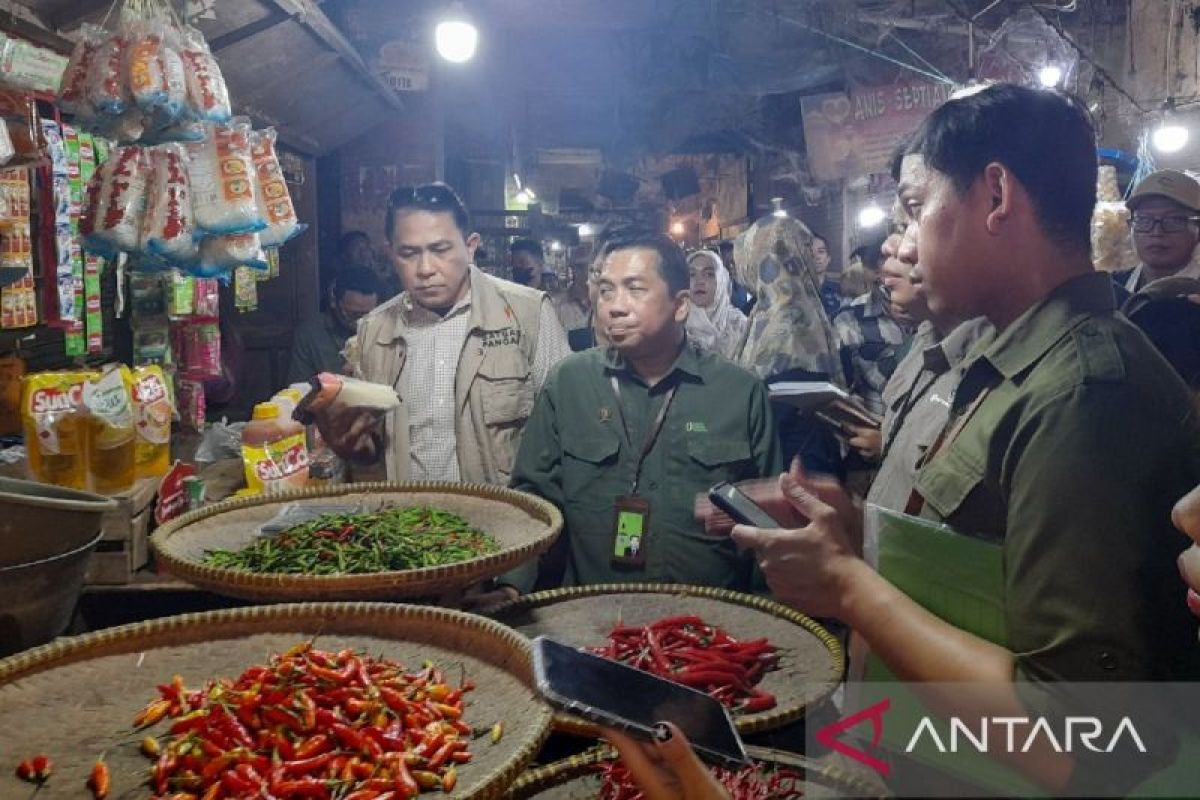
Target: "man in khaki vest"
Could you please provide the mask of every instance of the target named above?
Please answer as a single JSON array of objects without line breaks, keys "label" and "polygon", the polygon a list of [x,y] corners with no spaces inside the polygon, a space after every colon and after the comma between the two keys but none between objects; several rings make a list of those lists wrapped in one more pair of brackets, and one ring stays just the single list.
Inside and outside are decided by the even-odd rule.
[{"label": "man in khaki vest", "polygon": [[481,238],[471,230],[468,212],[453,190],[441,183],[397,190],[390,198],[386,225],[390,256],[405,290],[360,321],[357,334],[347,345],[347,360],[357,377],[395,387],[402,402],[385,420],[382,430],[364,413],[329,415],[317,420],[335,452],[360,464],[385,463],[388,480],[433,480],[507,485],[518,445],[536,397],[552,367],[571,351],[549,299],[541,292],[487,275],[471,264]]}]

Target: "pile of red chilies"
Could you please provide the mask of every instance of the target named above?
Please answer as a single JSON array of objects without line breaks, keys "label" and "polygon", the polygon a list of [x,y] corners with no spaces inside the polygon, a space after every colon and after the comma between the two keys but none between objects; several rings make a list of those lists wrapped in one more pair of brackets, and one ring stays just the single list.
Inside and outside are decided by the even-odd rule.
[{"label": "pile of red chilies", "polygon": [[[725,788],[733,800],[795,800],[803,796],[803,777],[800,773],[784,768],[766,768],[759,766],[751,766],[736,772],[717,768],[712,769],[714,775]],[[598,800],[644,800],[645,795],[633,780],[627,768],[619,762],[608,762],[599,767],[604,779]]]},{"label": "pile of red chilies", "polygon": [[616,626],[609,635],[609,642],[605,647],[591,648],[593,652],[705,692],[733,710],[748,713],[763,712],[776,706],[774,695],[754,687],[765,673],[778,668],[779,650],[764,638],[748,641],[739,641],[720,628],[707,624],[697,616],[678,616],[663,619],[642,627]]},{"label": "pile of red chilies", "polygon": [[[473,730],[463,722],[463,695],[474,687],[466,681],[457,689],[447,684],[442,671],[430,665],[410,674],[399,664],[346,650],[336,653],[318,651],[305,642],[263,665],[253,666],[235,680],[225,678],[190,692],[180,676],[157,688],[162,697],[148,704],[135,718],[135,727],[146,727],[166,718],[173,719],[163,745],[142,750],[158,757],[150,778],[157,800],[229,800],[235,798],[346,800],[403,800],[427,790],[452,791],[457,781],[456,765],[472,760],[467,746]],[[500,725],[492,729],[492,743],[500,740]]]}]

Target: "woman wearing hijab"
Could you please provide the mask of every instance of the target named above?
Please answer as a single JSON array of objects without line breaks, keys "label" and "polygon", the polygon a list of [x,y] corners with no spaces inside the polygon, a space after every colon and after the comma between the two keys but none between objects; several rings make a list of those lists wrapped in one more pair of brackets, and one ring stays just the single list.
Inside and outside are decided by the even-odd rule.
[{"label": "woman wearing hijab", "polygon": [[[846,389],[836,334],[823,306],[813,251],[813,234],[796,218],[767,216],[757,222],[737,239],[733,255],[739,283],[755,294],[757,301],[748,319],[747,332],[735,360],[768,383],[783,381],[827,381]],[[843,475],[840,443],[826,424],[787,405],[774,402],[784,453],[789,458],[798,455],[808,472]]]},{"label": "woman wearing hijab", "polygon": [[717,353],[732,360],[736,359],[747,325],[747,317],[732,304],[732,279],[718,254],[706,249],[692,254],[688,259],[690,277],[691,305],[686,325],[688,339],[702,349]]}]

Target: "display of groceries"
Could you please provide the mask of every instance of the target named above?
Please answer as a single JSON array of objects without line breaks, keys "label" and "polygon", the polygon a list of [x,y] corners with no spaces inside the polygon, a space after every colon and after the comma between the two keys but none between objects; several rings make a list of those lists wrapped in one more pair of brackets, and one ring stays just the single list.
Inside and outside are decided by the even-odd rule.
[{"label": "display of groceries", "polygon": [[[473,750],[497,745],[503,737],[502,721],[472,729],[465,700],[476,687],[464,673],[455,686],[440,667],[428,662],[413,669],[381,656],[347,650],[323,651],[306,641],[245,670],[238,677],[212,677],[199,687],[189,688],[180,674],[157,686],[157,693],[131,721],[137,736],[111,746],[136,745],[149,764],[136,779],[146,787],[139,797],[180,798],[412,798],[429,791],[452,793],[458,781],[458,770],[474,758]],[[54,774],[54,752],[37,752],[17,763],[16,776],[38,786],[67,779]],[[79,779],[80,796],[108,797],[114,779],[101,755],[86,781]]]},{"label": "display of groceries", "polygon": [[110,365],[99,371],[42,372],[24,376],[21,415],[30,471],[36,480],[76,489],[87,489],[111,495],[131,488],[135,478],[159,476],[169,467],[170,427],[174,411],[169,384],[160,366],[152,365],[130,369],[123,365]]},{"label": "display of groceries", "polygon": [[325,513],[275,534],[262,536],[240,551],[214,550],[206,554],[204,563],[215,567],[261,573],[324,575],[359,574],[426,568],[452,564],[499,552],[499,544],[493,537],[475,528],[460,516],[432,506],[390,508],[372,512],[337,512]]},{"label": "display of groceries", "polygon": [[[788,768],[757,764],[736,771],[714,767],[709,767],[715,778],[724,788],[732,800],[798,800],[804,796],[804,776],[798,771]],[[620,761],[606,761],[595,768],[604,779],[597,800],[645,800],[646,795],[634,779],[627,767]]]},{"label": "display of groceries", "polygon": [[123,7],[113,30],[85,25],[65,71],[57,97],[58,106],[86,130],[120,144],[87,184],[80,227],[88,251],[106,256],[121,252],[141,254],[140,269],[176,267],[201,276],[224,275],[241,266],[268,270],[265,249],[281,245],[302,231],[276,152],[274,129],[254,131],[247,119],[233,116],[221,69],[198,30],[177,25],[164,7],[158,14],[151,3],[148,10]]}]

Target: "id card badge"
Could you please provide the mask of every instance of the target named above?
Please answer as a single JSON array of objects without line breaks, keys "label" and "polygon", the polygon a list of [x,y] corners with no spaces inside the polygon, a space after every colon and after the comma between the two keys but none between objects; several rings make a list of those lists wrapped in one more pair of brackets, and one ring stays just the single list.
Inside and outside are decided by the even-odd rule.
[{"label": "id card badge", "polygon": [[650,504],[648,500],[639,496],[621,496],[614,501],[614,512],[612,558],[612,565],[625,568],[644,568],[646,563],[646,552],[649,535]]}]

